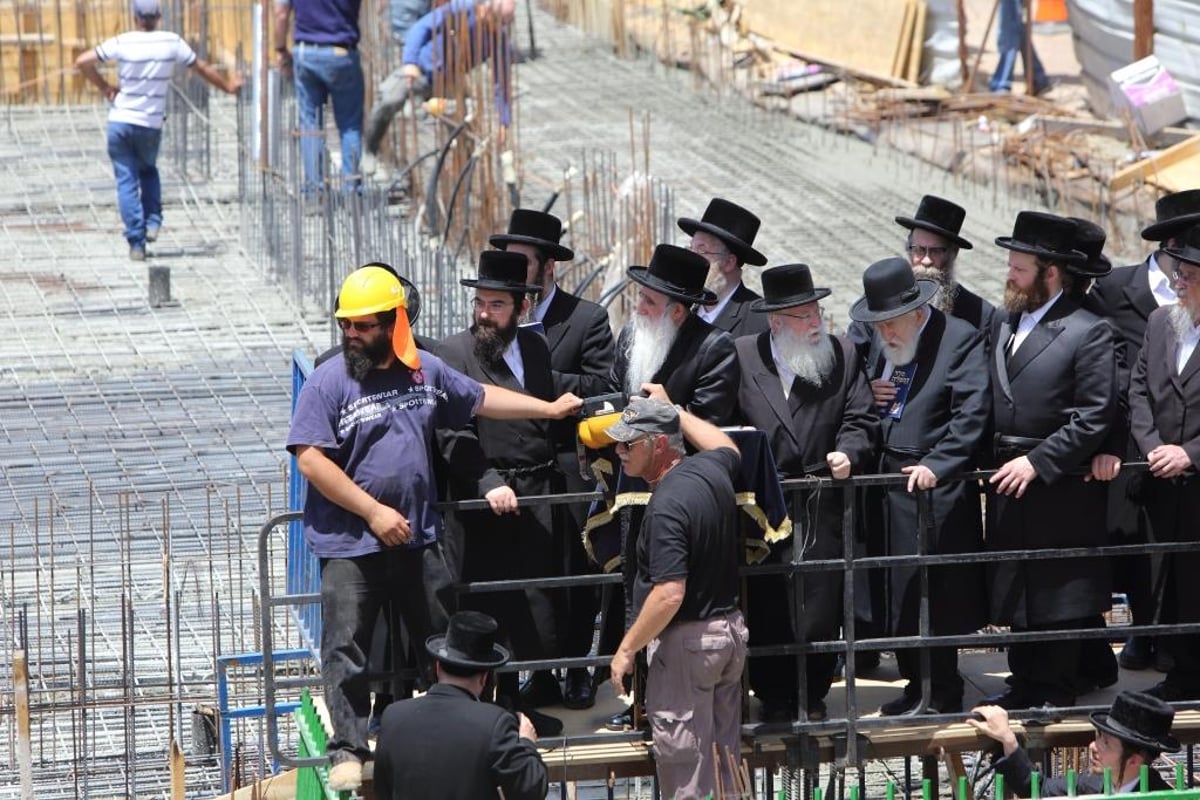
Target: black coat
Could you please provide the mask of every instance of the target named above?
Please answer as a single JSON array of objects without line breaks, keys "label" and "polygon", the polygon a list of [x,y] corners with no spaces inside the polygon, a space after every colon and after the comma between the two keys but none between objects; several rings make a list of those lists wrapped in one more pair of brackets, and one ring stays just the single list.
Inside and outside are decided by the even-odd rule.
[{"label": "black coat", "polygon": [[[786,399],[771,352],[769,332],[740,338],[735,342],[741,372],[737,420],[765,432],[781,478],[796,478],[808,475],[829,475],[825,455],[838,450],[850,458],[852,475],[874,470],[879,423],[868,384],[858,364],[857,354],[848,341],[832,337],[836,361],[829,381],[819,388],[796,379]],[[775,548],[790,557],[792,546],[801,545],[804,558],[812,560],[843,557],[843,498],[840,489],[820,492],[792,492],[787,496],[794,534],[785,546]],[[803,626],[807,640],[835,637],[842,620],[841,571],[807,572],[804,586],[805,604]]]},{"label": "black coat", "polygon": [[750,310],[750,304],[761,296],[740,282],[727,303],[712,323],[715,327],[728,333],[734,338],[761,333],[770,329],[766,313],[755,313]]},{"label": "black coat", "polygon": [[1140,264],[1118,267],[1106,276],[1096,279],[1088,295],[1089,307],[1099,315],[1112,321],[1119,334],[1119,342],[1124,350],[1125,362],[1131,366],[1135,364],[1145,336],[1148,318],[1159,307],[1149,286],[1149,268],[1148,259]]},{"label": "black coat", "polygon": [[[733,417],[737,399],[739,374],[733,340],[728,334],[705,322],[693,314],[689,314],[682,325],[662,365],[654,375],[651,382],[663,384],[670,399],[702,419],[717,425],[727,424]],[[613,371],[613,384],[624,391],[628,365],[627,352],[630,330],[627,326],[620,334]]]},{"label": "black coat", "polygon": [[[930,468],[941,483],[930,492],[932,525],[927,552],[933,554],[979,552],[982,548],[982,519],[978,481],[944,481],[976,468],[985,456],[991,401],[984,334],[962,321],[930,307],[930,317],[919,339],[915,360],[917,367],[900,418],[882,417],[879,472],[892,474],[917,463]],[[974,632],[986,623],[983,567],[971,565],[930,569],[930,605],[932,633],[945,635]],[[888,555],[918,554],[918,495],[901,487],[873,494],[880,503]],[[917,633],[920,591],[918,569],[899,567],[888,570],[888,615],[890,630],[900,635]],[[876,335],[865,360],[868,379],[882,378],[887,358]]]},{"label": "black coat", "polygon": [[[1010,359],[1005,353],[1017,320],[999,313],[994,316],[991,359],[994,428],[997,437],[1014,436],[1042,440],[1026,454],[1038,474],[1021,499],[989,492],[987,542],[993,550],[1094,546],[1106,543],[1105,484],[1067,475],[1089,469],[1091,456],[1100,451],[1118,414],[1116,362],[1111,325],[1061,296]],[[1111,607],[1108,563],[1103,559],[1000,561],[990,565],[992,621],[1024,627],[1073,620],[1101,613]],[[997,453],[997,463],[1011,459],[1012,453]]]},{"label": "black coat", "polygon": [[[1130,393],[1133,435],[1143,456],[1162,444],[1180,444],[1191,459],[1193,472],[1200,468],[1200,348],[1194,350],[1181,375],[1176,373],[1176,350],[1178,339],[1168,320],[1169,308],[1155,310],[1150,318],[1144,345],[1134,369]],[[1150,533],[1153,540],[1161,542],[1194,541],[1200,538],[1200,478],[1194,476],[1165,480],[1143,475],[1142,494],[1150,521]],[[1178,621],[1200,621],[1200,583],[1192,583],[1200,570],[1200,553],[1177,553],[1160,560],[1154,585],[1161,605],[1177,609]]]},{"label": "black coat", "polygon": [[441,683],[432,686],[426,695],[391,704],[383,716],[374,759],[374,792],[378,800],[473,800],[496,797],[499,788],[507,800],[542,800],[548,792],[548,772],[533,742],[519,737],[517,721],[513,714],[496,705],[480,702],[464,689]]},{"label": "black coat", "polygon": [[[1025,750],[1019,749],[1011,754],[996,761],[996,772],[1004,777],[1007,792],[1018,797],[1031,797],[1033,764]],[[1076,796],[1093,795],[1101,795],[1104,791],[1103,775],[1083,771],[1076,774]],[[1043,777],[1039,787],[1041,797],[1052,797],[1067,796],[1069,791],[1066,776],[1051,777],[1047,778]],[[1169,790],[1171,788],[1152,766],[1148,774],[1148,789],[1153,792]],[[1113,786],[1113,791],[1119,791],[1121,786]],[[1111,777],[1114,782],[1118,779],[1115,774]]]}]

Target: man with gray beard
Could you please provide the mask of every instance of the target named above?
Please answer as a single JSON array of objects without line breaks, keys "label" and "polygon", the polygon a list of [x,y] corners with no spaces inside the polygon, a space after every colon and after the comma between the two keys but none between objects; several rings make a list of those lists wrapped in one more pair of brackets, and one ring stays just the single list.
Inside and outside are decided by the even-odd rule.
[{"label": "man with gray beard", "polygon": [[[884,540],[887,555],[970,553],[982,550],[982,523],[977,482],[951,480],[976,468],[984,453],[991,403],[983,333],[929,305],[939,286],[933,281],[915,278],[907,261],[891,257],[870,265],[863,274],[864,297],[851,306],[850,318],[874,326],[875,335],[864,357],[867,378],[894,384],[891,400],[876,406],[881,426],[881,451],[877,472],[908,474],[908,484],[868,494],[867,525]],[[957,635],[975,632],[987,621],[982,568],[972,565],[929,567],[929,631],[920,631],[920,571],[915,567],[897,567],[887,570],[884,609],[887,635]],[[883,716],[924,713],[958,713],[962,707],[963,681],[958,672],[956,647],[896,649],[899,672],[908,682],[900,696],[880,706]],[[921,549],[917,491],[928,492],[931,523]],[[922,697],[923,659],[928,655],[930,695]]]},{"label": "man with gray beard", "polygon": [[[1143,485],[1143,495],[1150,525],[1151,542],[1194,542],[1198,537],[1200,514],[1200,395],[1200,323],[1200,225],[1168,247],[1165,253],[1174,259],[1173,285],[1178,305],[1161,307],[1150,314],[1144,343],[1133,371],[1130,392],[1132,434],[1150,469]],[[1200,622],[1200,588],[1193,579],[1200,564],[1200,552],[1174,553],[1160,560],[1153,585],[1158,590],[1156,622],[1170,624]],[[1164,681],[1148,691],[1166,701],[1200,700],[1200,636],[1193,634],[1159,639],[1174,661]]]},{"label": "man with gray beard", "polygon": [[[853,344],[824,332],[819,301],[831,294],[828,288],[814,288],[808,265],[792,264],[767,269],[762,276],[765,297],[752,303],[751,310],[767,319],[768,331],[735,340],[741,374],[738,397],[738,420],[766,433],[781,479],[791,479],[814,475],[843,479],[854,473],[873,469],[880,422]],[[745,606],[751,619],[751,647],[835,639],[842,623],[842,572],[824,571],[805,575],[801,605],[794,603],[792,579],[782,575],[756,576],[748,581]],[[797,719],[802,702],[809,720],[824,718],[824,699],[833,681],[835,654],[811,654],[806,657],[804,695],[801,699],[795,656],[753,658],[749,662],[750,686],[762,704],[760,715],[764,723]],[[790,563],[794,558],[813,560],[840,558],[843,552],[842,524],[843,490],[795,491],[787,498],[793,536],[773,546],[767,563]]]}]

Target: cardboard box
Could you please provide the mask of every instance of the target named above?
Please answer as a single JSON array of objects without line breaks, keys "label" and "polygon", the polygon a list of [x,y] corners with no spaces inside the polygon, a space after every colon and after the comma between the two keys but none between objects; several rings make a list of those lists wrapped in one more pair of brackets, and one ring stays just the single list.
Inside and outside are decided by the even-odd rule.
[{"label": "cardboard box", "polygon": [[1170,74],[1162,65],[1156,57],[1152,55],[1110,73],[1110,87],[1115,107],[1128,109],[1142,134],[1149,136],[1168,126],[1183,122],[1187,117],[1182,91]]}]

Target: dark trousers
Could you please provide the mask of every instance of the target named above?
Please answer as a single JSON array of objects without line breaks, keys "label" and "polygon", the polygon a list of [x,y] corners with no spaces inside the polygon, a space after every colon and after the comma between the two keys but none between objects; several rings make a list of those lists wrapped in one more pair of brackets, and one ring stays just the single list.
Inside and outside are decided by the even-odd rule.
[{"label": "dark trousers", "polygon": [[[932,647],[927,649],[930,655],[931,700],[935,705],[952,704],[956,705],[961,702],[964,684],[957,667],[957,647]],[[910,683],[905,692],[919,694],[922,680],[921,661],[921,648],[895,650],[895,654],[900,675]]]},{"label": "dark trousers", "polygon": [[[1076,678],[1080,655],[1080,639],[1018,643],[1011,644],[1008,651],[1008,661],[1014,688],[1027,694],[1037,703],[1047,702],[1056,706],[1072,706],[1076,697]],[[1024,627],[1012,626],[1013,633],[1032,631],[1087,629],[1093,627],[1092,617]]]},{"label": "dark trousers", "polygon": [[[813,624],[812,620],[792,620],[792,597],[794,593],[787,577],[772,575],[753,577],[746,582],[747,623],[750,631],[750,647],[756,647],[797,642],[801,624],[812,630],[824,629],[823,633],[810,636],[809,641],[838,638],[839,620],[835,619]],[[797,656],[769,656],[752,658],[747,661],[749,683],[755,694],[765,705],[795,705],[798,699],[799,667]],[[832,685],[837,658],[834,653],[817,653],[804,656],[807,708],[824,699]]]},{"label": "dark trousers", "polygon": [[[563,657],[582,657],[590,654],[596,630],[596,618],[600,608],[600,586],[577,586],[565,591],[566,598],[564,618],[560,625]],[[564,548],[567,560],[564,574],[575,576],[593,574],[599,570],[589,559],[583,546],[581,536],[587,509],[586,505],[579,504],[564,507],[560,518],[566,526],[566,536],[568,540]],[[568,491],[589,491],[591,486],[580,489],[568,484]]]},{"label": "dark trousers", "polygon": [[[366,737],[370,706],[370,675],[367,664],[372,637],[381,607],[391,599],[413,640],[423,642],[428,636],[446,631],[448,603],[453,601],[450,576],[437,543],[418,548],[397,548],[354,558],[321,559],[321,600],[323,627],[321,641],[322,678],[333,731],[327,748],[334,764],[353,756],[362,762],[371,759]],[[434,679],[433,664],[423,647],[417,648],[418,662],[423,677],[431,684]]]}]

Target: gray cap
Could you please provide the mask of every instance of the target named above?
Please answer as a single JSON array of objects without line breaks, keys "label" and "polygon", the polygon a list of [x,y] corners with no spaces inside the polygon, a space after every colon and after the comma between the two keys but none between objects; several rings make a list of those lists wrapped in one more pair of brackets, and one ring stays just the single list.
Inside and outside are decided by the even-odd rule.
[{"label": "gray cap", "polygon": [[612,440],[620,442],[629,442],[648,434],[676,434],[680,428],[679,413],[673,405],[661,401],[643,397],[632,397],[622,413],[620,420],[609,427],[605,432]]},{"label": "gray cap", "polygon": [[142,17],[154,17],[161,16],[161,9],[159,0],[132,0],[133,12],[135,16]]}]

